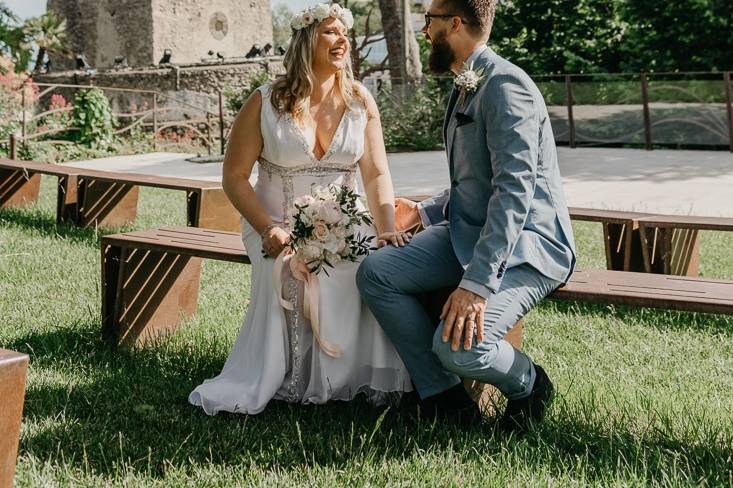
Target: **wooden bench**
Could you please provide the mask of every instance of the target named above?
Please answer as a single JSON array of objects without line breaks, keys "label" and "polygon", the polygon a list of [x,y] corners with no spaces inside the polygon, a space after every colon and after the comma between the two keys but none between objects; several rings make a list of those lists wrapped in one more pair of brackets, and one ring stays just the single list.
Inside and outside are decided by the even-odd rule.
[{"label": "wooden bench", "polygon": [[[202,258],[244,263],[250,263],[239,233],[184,227],[172,227],[160,229],[104,236],[102,240],[102,305],[104,334],[115,343],[134,344],[173,330],[179,325],[183,317],[192,315],[196,308]],[[733,314],[733,282],[706,278],[663,275],[607,270],[577,271],[566,286],[553,293],[552,299],[569,300],[710,313]]]},{"label": "wooden bench", "polygon": [[194,314],[197,306],[202,258],[243,263],[250,262],[242,243],[241,234],[191,227],[173,227],[160,229],[104,236],[101,243],[102,257],[102,313],[103,335],[114,343],[127,345],[140,344],[176,329],[183,319]]},{"label": "wooden bench", "polygon": [[0,349],[0,487],[4,488],[13,486],[24,402],[28,360],[28,356],[11,351]]},{"label": "wooden bench", "polygon": [[117,227],[131,224],[136,219],[139,187],[144,186],[186,191],[186,201],[187,225],[208,228],[235,231],[239,229],[240,215],[233,207],[226,196],[220,183],[216,182],[128,173],[110,172],[43,163],[0,159],[0,207],[24,206],[37,200],[41,173],[59,176],[57,222],[72,222],[80,226],[105,227]]}]

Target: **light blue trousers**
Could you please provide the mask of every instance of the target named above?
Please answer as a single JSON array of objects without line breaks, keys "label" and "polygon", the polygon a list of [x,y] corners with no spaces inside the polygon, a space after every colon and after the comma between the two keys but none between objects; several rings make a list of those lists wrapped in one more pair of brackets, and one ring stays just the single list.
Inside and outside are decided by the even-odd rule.
[{"label": "light blue trousers", "polygon": [[385,247],[368,256],[362,263],[357,274],[357,284],[364,299],[402,358],[421,397],[425,398],[449,389],[459,383],[461,377],[468,378],[495,385],[508,399],[520,399],[530,394],[536,374],[530,358],[501,338],[542,299],[561,284],[544,276],[528,264],[506,269],[500,288],[487,302],[484,320],[484,341],[465,351],[461,342],[459,351],[451,351],[450,342],[442,343],[442,321],[436,330],[433,320],[416,295],[459,286],[464,270],[453,253],[448,224],[442,224],[430,227],[413,237],[412,241],[403,248]]}]

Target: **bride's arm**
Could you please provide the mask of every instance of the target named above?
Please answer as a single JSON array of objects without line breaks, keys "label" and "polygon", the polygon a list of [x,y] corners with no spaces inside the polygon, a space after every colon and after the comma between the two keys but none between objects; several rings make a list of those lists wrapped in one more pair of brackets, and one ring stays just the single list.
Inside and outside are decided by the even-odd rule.
[{"label": "bride's arm", "polygon": [[287,233],[282,229],[272,227],[272,220],[260,202],[249,180],[255,162],[259,156],[263,147],[263,141],[260,124],[260,117],[262,106],[262,97],[259,91],[255,91],[251,96],[235,118],[230,134],[223,166],[223,189],[233,205],[259,234],[266,233],[263,237],[263,247],[270,256],[277,256],[287,241]]},{"label": "bride's arm", "polygon": [[388,240],[397,245],[403,245],[409,238],[403,239],[402,234],[395,234],[395,217],[394,192],[385,149],[382,128],[378,108],[370,93],[364,88],[364,92],[367,102],[367,115],[368,119],[365,131],[365,143],[364,154],[359,162],[361,173],[365,188],[369,209],[373,217],[380,240]]}]

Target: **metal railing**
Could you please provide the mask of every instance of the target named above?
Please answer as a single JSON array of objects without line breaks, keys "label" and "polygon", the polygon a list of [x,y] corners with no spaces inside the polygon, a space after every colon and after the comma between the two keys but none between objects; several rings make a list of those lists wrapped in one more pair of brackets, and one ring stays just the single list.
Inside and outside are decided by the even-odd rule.
[{"label": "metal railing", "polygon": [[[20,88],[22,112],[20,123],[20,137],[11,136],[8,141],[10,157],[16,159],[19,145],[40,141],[51,144],[74,144],[73,140],[65,139],[49,139],[50,136],[74,132],[81,129],[70,125],[48,129],[42,123],[50,116],[61,114],[70,114],[74,111],[73,105],[51,109],[39,109],[54,93],[70,95],[80,90],[95,88],[102,90],[108,98],[112,99],[114,94],[125,94],[139,97],[144,101],[142,110],[113,110],[112,117],[116,122],[113,134],[119,137],[139,128],[150,133],[154,150],[167,145],[164,134],[173,129],[189,131],[194,141],[200,141],[211,156],[216,149],[224,155],[226,134],[231,122],[225,111],[222,91],[218,92],[218,110],[215,112],[157,91],[92,85],[32,83],[40,89],[30,102],[28,98],[27,82]],[[111,103],[119,106],[130,105],[126,102]]]}]

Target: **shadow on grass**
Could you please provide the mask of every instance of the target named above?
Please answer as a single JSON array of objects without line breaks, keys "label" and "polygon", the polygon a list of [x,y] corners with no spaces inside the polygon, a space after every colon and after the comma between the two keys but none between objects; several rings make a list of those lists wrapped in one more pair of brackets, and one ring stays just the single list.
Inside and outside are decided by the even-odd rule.
[{"label": "shadow on grass", "polygon": [[590,316],[601,316],[605,318],[613,318],[628,323],[638,324],[646,327],[677,332],[693,330],[713,335],[721,334],[726,336],[733,337],[733,316],[720,314],[711,314],[624,306],[614,305],[602,305],[568,301],[555,301],[545,300],[539,306],[546,310],[555,311],[570,316],[579,314]]},{"label": "shadow on grass", "polygon": [[680,469],[692,480],[729,479],[733,470],[732,431],[724,432],[727,441],[716,440],[715,432],[689,436],[656,430],[640,437],[631,418],[597,418],[593,399],[574,399],[572,407],[561,398],[548,421],[523,439],[499,437],[477,427],[467,433],[445,425],[417,423],[398,408],[388,412],[368,405],[364,400],[307,407],[273,402],[258,416],[223,414],[211,418],[187,403],[188,393],[201,381],[218,373],[224,360],[220,352],[175,341],[162,342],[156,347],[137,350],[115,349],[100,339],[99,324],[89,323],[70,329],[29,333],[14,340],[8,347],[31,354],[31,378],[26,397],[25,424],[20,453],[44,461],[114,478],[130,471],[161,480],[172,465],[186,470],[195,466],[229,467],[255,465],[264,470],[292,470],[314,465],[336,469],[362,463],[381,463],[450,450],[459,461],[482,466],[490,456],[494,463],[512,463],[521,458],[528,472],[551,472],[561,477],[569,471],[582,471],[585,479],[599,481],[641,475],[647,479],[665,480],[671,470]]},{"label": "shadow on grass", "polygon": [[76,243],[86,243],[98,246],[101,236],[114,233],[129,231],[132,227],[114,228],[102,228],[80,227],[70,223],[57,223],[55,215],[34,207],[20,209],[11,208],[7,209],[0,209],[0,224],[19,227],[37,232],[45,237],[60,237]]}]

